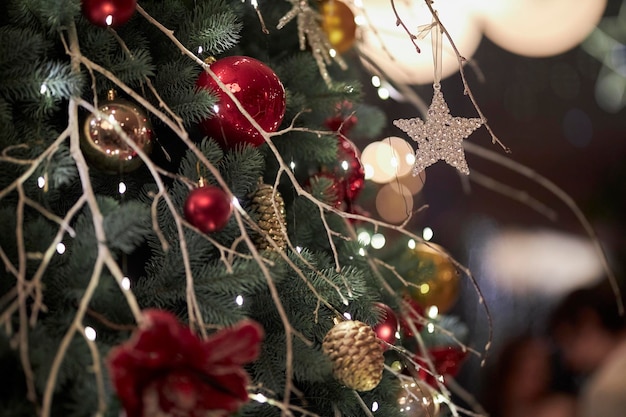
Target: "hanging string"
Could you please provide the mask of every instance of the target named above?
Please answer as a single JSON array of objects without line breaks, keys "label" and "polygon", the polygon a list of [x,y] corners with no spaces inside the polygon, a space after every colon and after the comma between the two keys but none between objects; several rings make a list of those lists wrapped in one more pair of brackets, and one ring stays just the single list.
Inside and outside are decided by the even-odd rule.
[{"label": "hanging string", "polygon": [[432,52],[433,56],[434,70],[434,82],[433,84],[434,88],[439,89],[442,76],[442,32],[437,21],[433,15],[433,18],[431,32]]}]

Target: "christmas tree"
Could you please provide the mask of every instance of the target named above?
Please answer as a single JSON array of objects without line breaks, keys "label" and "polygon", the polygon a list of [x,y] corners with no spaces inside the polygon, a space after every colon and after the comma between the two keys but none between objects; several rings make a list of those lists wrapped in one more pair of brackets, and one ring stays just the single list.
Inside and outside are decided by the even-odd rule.
[{"label": "christmas tree", "polygon": [[[434,273],[454,283],[459,271],[472,275],[436,245],[428,244],[404,227],[371,218],[357,204],[365,186],[364,169],[350,135],[366,140],[376,138],[387,123],[383,112],[363,102],[358,61],[339,55],[351,47],[354,16],[344,17],[339,32],[323,25],[321,16],[342,4],[337,1],[277,0],[258,6],[255,0],[143,0],[7,0],[0,5],[0,150],[0,304],[2,331],[0,335],[0,415],[15,416],[278,416],[422,416],[472,414],[454,404],[447,381],[467,354],[483,354],[461,344],[463,326],[453,320],[435,319],[454,302],[454,285],[443,289],[438,310],[418,302],[420,296],[442,283],[428,280]],[[461,141],[484,123],[484,118],[452,117],[440,90],[441,62],[434,58],[435,94],[426,121],[400,119],[393,123],[418,143],[422,156],[415,161],[416,174],[440,159],[468,174]],[[387,262],[370,256],[358,237],[357,228],[390,230],[407,240],[419,255]],[[428,2],[434,23],[421,31],[449,36]],[[444,129],[451,142],[434,140]],[[404,26],[414,45],[417,38]]]}]

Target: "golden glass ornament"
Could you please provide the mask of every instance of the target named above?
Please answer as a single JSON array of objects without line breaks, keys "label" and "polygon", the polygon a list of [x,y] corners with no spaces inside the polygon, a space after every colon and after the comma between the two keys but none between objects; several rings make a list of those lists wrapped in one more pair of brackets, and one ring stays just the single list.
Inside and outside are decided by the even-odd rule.
[{"label": "golden glass ornament", "polygon": [[323,341],[322,347],[323,351],[331,360],[333,367],[333,375],[335,379],[347,387],[359,391],[369,391],[375,388],[381,380],[384,367],[383,349],[380,341],[371,327],[363,322],[352,320],[339,322],[328,332]]},{"label": "golden glass ornament", "polygon": [[327,36],[329,41],[332,46],[338,53],[342,53],[350,49],[354,44],[356,37],[356,28],[355,17],[350,8],[342,2],[335,0],[326,0],[321,4],[322,24],[322,28]]},{"label": "golden glass ornament", "polygon": [[408,417],[435,417],[439,416],[440,410],[440,403],[437,397],[437,392],[425,382],[406,377],[402,377],[401,388],[398,398],[398,404],[402,413]]},{"label": "golden glass ornament", "polygon": [[459,275],[455,266],[445,254],[444,250],[431,243],[418,243],[414,248],[407,251],[404,256],[413,267],[403,275],[412,284],[409,290],[410,296],[427,311],[429,307],[436,306],[439,313],[446,313],[456,302],[460,291],[459,282]]},{"label": "golden glass ornament", "polygon": [[108,173],[119,173],[132,171],[142,166],[142,161],[138,154],[124,139],[119,133],[117,125],[130,139],[140,149],[148,155],[152,150],[154,133],[149,119],[145,111],[136,104],[127,100],[116,98],[115,93],[112,89],[107,96],[107,100],[98,107],[99,114],[90,114],[84,122],[80,137],[81,148],[87,160],[95,167]]}]

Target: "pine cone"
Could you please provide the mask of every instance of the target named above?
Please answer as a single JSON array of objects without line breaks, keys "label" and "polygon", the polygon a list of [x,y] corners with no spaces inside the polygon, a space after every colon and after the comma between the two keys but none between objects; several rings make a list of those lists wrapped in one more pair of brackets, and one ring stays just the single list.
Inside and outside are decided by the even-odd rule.
[{"label": "pine cone", "polygon": [[[255,244],[259,250],[276,250],[267,240],[266,234],[275,242],[280,250],[285,250],[287,246],[286,238],[281,229],[281,223],[286,223],[286,217],[283,198],[278,192],[274,193],[274,188],[266,184],[260,184],[258,188],[254,193],[252,197],[251,207],[257,218],[257,223],[264,233],[255,237]],[[272,199],[273,195],[275,196],[275,206]]]},{"label": "pine cone", "polygon": [[339,382],[352,389],[359,391],[370,391],[378,385],[381,379],[384,366],[383,350],[380,342],[372,328],[363,322],[350,320],[338,323],[328,332],[323,341],[323,352],[330,358],[333,365],[333,375]]}]

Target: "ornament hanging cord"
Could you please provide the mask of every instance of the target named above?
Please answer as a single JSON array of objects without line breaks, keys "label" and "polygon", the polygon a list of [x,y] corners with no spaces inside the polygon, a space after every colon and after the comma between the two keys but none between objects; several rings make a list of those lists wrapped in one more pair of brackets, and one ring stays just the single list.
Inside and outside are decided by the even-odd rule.
[{"label": "ornament hanging cord", "polygon": [[[431,31],[431,35],[432,49],[434,69],[434,77],[433,88],[438,91],[441,86],[440,84],[442,76],[442,32],[437,19],[436,19],[434,14],[433,17]],[[438,12],[434,11],[435,15]]]}]

